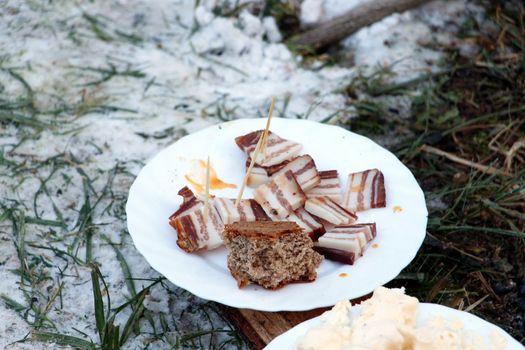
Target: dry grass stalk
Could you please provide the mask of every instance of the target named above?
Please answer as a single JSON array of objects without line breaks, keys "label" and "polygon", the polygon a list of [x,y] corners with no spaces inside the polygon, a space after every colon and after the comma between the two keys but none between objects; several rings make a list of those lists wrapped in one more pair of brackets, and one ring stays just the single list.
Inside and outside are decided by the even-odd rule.
[{"label": "dry grass stalk", "polygon": [[485,299],[489,297],[489,294],[486,295],[472,304],[467,307],[464,311],[466,312],[470,312],[471,311],[484,301]]},{"label": "dry grass stalk", "polygon": [[508,172],[494,167],[488,166],[473,162],[457,156],[448,152],[443,151],[434,147],[426,145],[422,145],[419,149],[424,152],[433,154],[441,156],[446,158],[457,163],[471,167],[476,169],[482,172],[492,175],[496,174],[497,175],[502,175],[507,176],[511,175]]}]

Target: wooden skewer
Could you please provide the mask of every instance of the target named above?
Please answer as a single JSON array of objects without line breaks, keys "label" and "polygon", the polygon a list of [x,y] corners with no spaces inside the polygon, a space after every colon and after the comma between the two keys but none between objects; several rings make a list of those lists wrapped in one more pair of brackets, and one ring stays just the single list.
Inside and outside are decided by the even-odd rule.
[{"label": "wooden skewer", "polygon": [[263,158],[267,157],[266,156],[267,142],[269,132],[269,128],[272,116],[275,103],[275,97],[272,97],[271,105],[270,106],[267,121],[266,128],[262,136],[263,137],[264,137],[262,146],[262,150]]},{"label": "wooden skewer", "polygon": [[[248,178],[252,170],[255,163],[255,157],[252,157],[250,164],[247,170],[240,190],[236,200],[235,203],[235,207],[239,206],[244,190],[247,184]],[[254,156],[257,156],[260,151],[262,143],[263,143],[263,138],[262,135],[258,142],[256,148],[254,152]]]},{"label": "wooden skewer", "polygon": [[266,142],[268,132],[273,111],[274,104],[276,99],[273,97],[272,102],[270,106],[268,117],[266,125],[266,128],[259,139],[255,149],[249,166],[247,170],[241,187],[235,202],[235,207],[239,206],[244,190],[247,184],[248,179],[253,168],[256,160],[263,146]]},{"label": "wooden skewer", "polygon": [[210,159],[209,155],[207,159],[206,178],[205,192],[204,211],[204,221],[206,222],[208,218],[209,206],[209,194],[210,174]]}]

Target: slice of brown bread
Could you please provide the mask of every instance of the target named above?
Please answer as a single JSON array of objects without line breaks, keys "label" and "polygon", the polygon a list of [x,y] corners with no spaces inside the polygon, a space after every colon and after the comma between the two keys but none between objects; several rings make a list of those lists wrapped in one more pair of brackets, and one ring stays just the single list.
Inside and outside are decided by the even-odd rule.
[{"label": "slice of brown bread", "polygon": [[301,282],[314,281],[317,276],[316,269],[324,258],[313,250],[313,242],[295,222],[282,222],[260,221],[258,222],[241,222],[225,225],[223,238],[226,246],[229,250],[228,261],[228,267],[233,277],[237,280],[240,289],[250,283],[255,283],[269,289],[276,289],[292,282]]}]

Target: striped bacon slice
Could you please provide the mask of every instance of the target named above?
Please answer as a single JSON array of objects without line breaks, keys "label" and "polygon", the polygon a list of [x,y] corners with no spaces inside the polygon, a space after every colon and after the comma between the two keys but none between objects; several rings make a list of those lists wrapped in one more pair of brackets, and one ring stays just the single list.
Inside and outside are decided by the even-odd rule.
[{"label": "striped bacon slice", "polygon": [[[295,211],[286,217],[284,220],[289,221],[295,222],[303,229],[303,233],[307,234],[312,240],[316,241],[320,236],[326,232],[324,226],[315,218],[302,208],[300,208]],[[270,218],[275,221],[283,220],[275,216]]]},{"label": "striped bacon slice", "polygon": [[288,162],[281,168],[274,172],[272,172],[272,168],[268,169],[268,174],[272,175],[272,177],[285,173],[287,171],[292,171],[303,192],[305,192],[315,187],[319,184],[321,180],[314,161],[310,155],[303,155],[298,157],[297,157]]},{"label": "striped bacon slice", "polygon": [[[256,160],[256,164],[266,167],[276,165],[292,158],[298,154],[302,148],[302,145],[298,143],[284,139],[269,131],[266,146],[263,152],[259,153]],[[257,144],[264,130],[258,130],[236,138],[235,141],[239,148],[247,154],[250,159],[253,155]]]},{"label": "striped bacon slice", "polygon": [[383,174],[377,169],[370,169],[365,171],[356,173],[349,174],[347,187],[342,206],[353,212],[357,212],[372,208],[380,208],[386,206],[384,180]]},{"label": "striped bacon slice", "polygon": [[169,219],[171,220],[176,217],[187,214],[202,207],[203,206],[203,202],[195,196],[191,189],[186,186],[179,190],[178,195],[183,196],[183,202],[177,211],[172,214]]},{"label": "striped bacon slice", "polygon": [[346,264],[353,265],[356,260],[360,257],[362,251],[360,242],[356,237],[348,238],[339,237],[329,233],[326,233],[319,238],[318,242],[314,242],[314,249],[321,254],[325,256],[325,258]]},{"label": "striped bacon slice", "polygon": [[336,225],[340,225],[349,224],[353,222],[357,219],[357,216],[351,212],[345,209],[328,197],[316,197],[312,198],[308,198],[305,203],[305,208],[309,213],[314,215],[332,224]]},{"label": "striped bacon slice", "polygon": [[305,210],[302,208],[300,208],[285,218],[287,221],[291,221],[295,222],[302,228],[304,233],[308,235],[312,240],[316,241],[325,231],[324,226]]},{"label": "striped bacon slice", "polygon": [[223,244],[221,237],[224,225],[216,209],[212,205],[208,212],[207,221],[204,220],[204,208],[202,207],[187,214],[178,216],[170,220],[170,224],[177,230],[177,244],[180,248],[189,253],[201,250],[211,250],[217,248]]},{"label": "striped bacon slice", "polygon": [[344,225],[339,225],[330,230],[331,233],[339,233],[354,234],[363,233],[366,239],[366,243],[370,242],[370,241],[376,237],[376,223],[360,223],[362,224]]},{"label": "striped bacon slice", "polygon": [[319,171],[320,180],[319,184],[315,187],[309,190],[306,194],[308,198],[319,197],[328,197],[338,204],[342,202],[341,186],[337,170],[330,170],[326,171]]},{"label": "striped bacon slice", "polygon": [[[263,168],[268,176],[275,174],[277,172],[290,162],[290,160],[286,160],[281,163],[275,165],[269,166],[254,165],[253,169],[252,170],[256,168]],[[252,158],[248,157],[245,164],[247,170],[251,163],[251,159]]]},{"label": "striped bacon slice", "polygon": [[277,176],[267,183],[260,186],[254,191],[254,198],[262,207],[269,217],[276,217],[280,219],[284,219],[293,212],[303,206],[306,200],[304,193],[297,182],[291,170]]},{"label": "striped bacon slice", "polygon": [[[247,186],[251,188],[255,188],[259,186],[268,182],[270,178],[268,174],[266,169],[263,167],[258,166],[254,166],[248,177],[247,182]],[[247,168],[249,165],[248,163]]]},{"label": "striped bacon slice", "polygon": [[255,221],[268,220],[268,217],[262,208],[255,200],[251,199],[241,200],[238,207],[235,207],[235,199],[221,198],[217,197],[213,199],[213,205],[219,214],[224,224],[230,224],[241,221],[250,222]]},{"label": "striped bacon slice", "polygon": [[375,223],[365,223],[367,224],[362,224],[338,226],[321,236],[315,244],[314,249],[325,256],[327,259],[341,262],[347,264],[353,264],[364,252],[368,244],[376,235],[376,227]]},{"label": "striped bacon slice", "polygon": [[[270,175],[276,172],[285,166],[289,161],[288,160],[274,166],[266,167],[258,165],[254,165],[251,172],[248,177],[247,186],[251,188],[255,188],[263,184],[267,183],[270,179]],[[251,159],[249,156],[246,161],[246,169],[248,169],[251,163]]]}]

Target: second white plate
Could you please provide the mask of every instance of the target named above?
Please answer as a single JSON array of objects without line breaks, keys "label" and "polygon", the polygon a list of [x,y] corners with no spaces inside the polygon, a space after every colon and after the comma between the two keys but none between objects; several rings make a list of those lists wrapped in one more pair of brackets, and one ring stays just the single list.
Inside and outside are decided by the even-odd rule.
[{"label": "second white plate", "polygon": [[[429,303],[419,303],[417,313],[416,325],[421,325],[425,324],[426,320],[433,317],[440,316],[446,319],[460,321],[466,330],[476,332],[488,342],[492,332],[497,332],[507,340],[507,345],[503,350],[521,350],[525,349],[524,347],[507,333],[497,326],[482,319],[470,313],[450,308],[442,305]],[[296,349],[297,341],[311,328],[321,322],[320,316],[299,324],[275,339],[269,343],[265,350],[291,350]],[[360,306],[352,306],[351,313],[352,320],[360,315]]]},{"label": "second white plate", "polygon": [[[176,244],[176,231],[168,225],[168,217],[181,205],[181,199],[177,194],[179,189],[189,184],[184,176],[192,159],[205,160],[208,154],[219,178],[229,183],[241,184],[244,174],[246,157],[233,142],[235,137],[265,127],[266,119],[243,119],[213,126],[187,136],[160,152],[142,169],[130,190],[126,208],[129,231],[137,248],[154,268],[175,284],[203,298],[235,307],[255,309],[265,311],[298,311],[334,305],[338,300],[358,298],[393,279],[412,261],[426,235],[427,211],[423,193],[411,172],[391,153],[367,138],[348,131],[342,128],[309,121],[273,118],[271,130],[283,137],[304,144],[303,153],[312,155],[319,170],[337,169],[344,188],[349,173],[377,167],[384,173],[387,207],[360,212],[358,222],[377,222],[377,237],[365,253],[353,266],[346,265],[324,260],[318,270],[318,277],[315,282],[292,284],[273,292],[254,285],[239,290],[226,265],[227,250],[223,248],[197,254],[184,253]],[[211,192],[217,196],[235,198],[239,189],[225,189]],[[252,189],[246,189],[244,198],[252,198]]]}]

